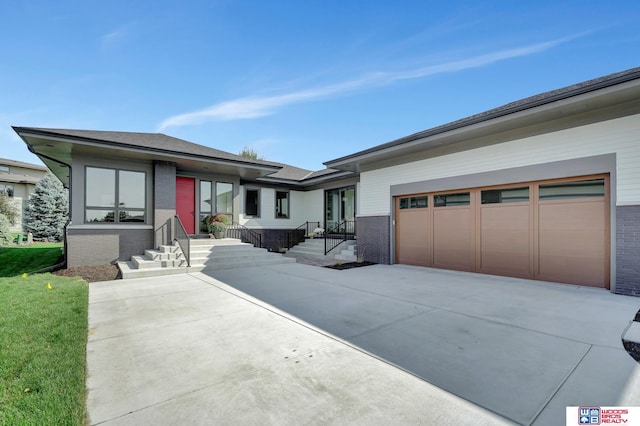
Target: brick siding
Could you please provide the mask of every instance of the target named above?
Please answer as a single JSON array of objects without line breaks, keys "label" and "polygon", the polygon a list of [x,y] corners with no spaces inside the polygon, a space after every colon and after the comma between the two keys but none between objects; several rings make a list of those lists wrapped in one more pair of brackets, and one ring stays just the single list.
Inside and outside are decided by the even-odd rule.
[{"label": "brick siding", "polygon": [[640,296],[640,206],[618,206],[616,209],[616,249],[617,253],[616,266],[617,270],[616,285],[616,293],[627,295]]},{"label": "brick siding", "polygon": [[367,217],[357,217],[356,230],[358,251],[358,255],[363,257],[365,261],[383,264],[390,264],[390,216],[367,216]]},{"label": "brick siding", "polygon": [[68,229],[68,248],[67,257],[68,267],[85,266],[93,266],[109,264],[119,260],[130,260],[131,256],[143,254],[145,249],[153,248],[153,231],[142,229],[118,230]]}]

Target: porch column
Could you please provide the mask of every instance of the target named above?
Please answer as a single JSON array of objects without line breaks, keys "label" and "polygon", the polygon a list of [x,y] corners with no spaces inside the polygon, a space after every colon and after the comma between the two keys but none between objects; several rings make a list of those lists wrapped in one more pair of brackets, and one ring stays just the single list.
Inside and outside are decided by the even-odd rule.
[{"label": "porch column", "polygon": [[172,224],[176,212],[176,166],[173,162],[155,161],[154,166],[154,182],[153,186],[154,204],[154,241],[155,247],[168,244],[174,239]]}]

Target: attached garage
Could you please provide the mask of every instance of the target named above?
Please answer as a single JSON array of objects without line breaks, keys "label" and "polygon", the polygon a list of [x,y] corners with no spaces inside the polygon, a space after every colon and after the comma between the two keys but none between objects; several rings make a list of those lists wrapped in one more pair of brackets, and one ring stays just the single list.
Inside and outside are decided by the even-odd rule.
[{"label": "attached garage", "polygon": [[640,124],[640,68],[635,68],[512,102],[503,106],[413,134],[325,163],[329,168],[360,173],[360,194],[357,221],[358,247],[365,249],[365,260],[381,263],[400,263],[606,288],[615,293],[640,296]]},{"label": "attached garage", "polygon": [[495,187],[482,187],[395,197],[396,263],[417,265],[584,285],[609,289],[609,175],[593,175],[561,179],[520,183]]}]

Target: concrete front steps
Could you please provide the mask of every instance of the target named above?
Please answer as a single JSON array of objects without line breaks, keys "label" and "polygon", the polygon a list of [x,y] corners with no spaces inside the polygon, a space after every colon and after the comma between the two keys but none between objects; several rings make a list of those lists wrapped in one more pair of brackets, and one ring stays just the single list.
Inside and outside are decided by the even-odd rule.
[{"label": "concrete front steps", "polygon": [[327,261],[328,262],[334,262],[338,261],[343,263],[348,262],[353,262],[357,261],[357,246],[355,240],[348,240],[343,242],[328,254],[324,255],[325,243],[323,238],[316,239],[308,239],[304,242],[297,245],[288,250],[287,257],[301,257],[314,258]]},{"label": "concrete front steps", "polygon": [[226,238],[224,239],[197,239],[191,240],[191,264],[190,271],[213,270],[219,270],[263,265],[287,263],[295,263],[295,259],[285,257],[277,253],[270,252],[266,249],[254,247],[252,244],[244,243],[236,239]]},{"label": "concrete front steps", "polygon": [[147,277],[185,273],[187,270],[187,263],[184,255],[176,241],[173,245],[163,245],[154,250],[150,249],[145,251],[145,255],[133,256],[130,261],[121,261],[116,264],[120,270],[123,279]]},{"label": "concrete front steps", "polygon": [[118,266],[124,279],[167,275],[201,271],[206,269],[210,270],[227,269],[259,265],[295,262],[295,259],[286,258],[279,254],[269,252],[265,249],[256,248],[252,245],[236,239],[227,238],[223,239],[190,239],[190,267],[187,267],[187,261],[179,245],[160,246],[157,250],[145,250],[145,254],[141,256],[133,256],[130,261],[118,262]]}]

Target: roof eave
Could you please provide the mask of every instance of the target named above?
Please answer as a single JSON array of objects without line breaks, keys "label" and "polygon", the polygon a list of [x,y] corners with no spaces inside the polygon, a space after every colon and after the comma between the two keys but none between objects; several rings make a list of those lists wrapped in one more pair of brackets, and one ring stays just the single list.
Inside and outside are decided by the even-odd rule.
[{"label": "roof eave", "polygon": [[361,161],[370,161],[377,156],[390,155],[394,151],[410,144],[422,143],[456,131],[461,131],[467,128],[483,124],[487,125],[493,121],[520,113],[525,114],[529,112],[533,113],[537,109],[552,104],[632,81],[640,79],[640,67],[589,81],[565,88],[530,97],[481,113],[404,137],[361,151],[323,163],[326,167],[343,170],[358,171]]},{"label": "roof eave", "polygon": [[336,171],[336,172],[317,177],[299,180],[295,180],[269,177],[269,176],[256,179],[259,183],[268,183],[288,185],[304,188],[343,178],[355,176],[356,174],[346,171]]},{"label": "roof eave", "polygon": [[[156,148],[139,146],[125,143],[108,141],[71,135],[62,135],[26,127],[13,126],[14,131],[19,135],[28,146],[32,152],[42,159],[43,154],[38,152],[27,140],[28,137],[36,137],[45,138],[53,141],[57,141],[75,144],[79,143],[87,146],[115,148],[119,150],[125,149],[130,151],[156,154],[173,158],[179,157],[184,158],[219,164],[233,165],[265,172],[278,172],[282,167],[274,165],[257,163],[250,161],[243,161],[211,156],[207,156],[185,152],[178,152]],[[57,161],[47,155],[47,159]]]}]

